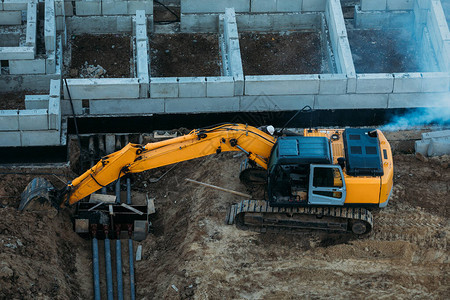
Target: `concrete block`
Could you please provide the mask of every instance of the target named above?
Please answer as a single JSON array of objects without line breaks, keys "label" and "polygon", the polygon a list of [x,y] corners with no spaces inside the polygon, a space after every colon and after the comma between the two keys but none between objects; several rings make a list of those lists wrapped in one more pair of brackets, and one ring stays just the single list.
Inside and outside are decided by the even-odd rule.
[{"label": "concrete block", "polygon": [[45,74],[46,72],[46,60],[44,59],[36,59],[32,60],[10,60],[9,62],[10,74]]},{"label": "concrete block", "polygon": [[319,88],[319,94],[345,94],[347,91],[347,76],[344,74],[320,74],[319,77],[320,78],[319,83],[320,81]]},{"label": "concrete block", "polygon": [[30,47],[34,47],[36,44],[36,39],[37,25],[35,21],[33,22],[27,22],[26,33],[26,40],[25,45]]},{"label": "concrete block", "polygon": [[178,97],[179,93],[179,83],[177,78],[175,77],[166,77],[164,78],[151,78],[150,81],[150,97],[153,98],[171,98]]},{"label": "concrete block", "polygon": [[14,147],[21,146],[21,135],[20,131],[15,131],[7,132],[0,131],[0,147]]},{"label": "concrete block", "polygon": [[422,78],[421,73],[394,73],[394,85],[393,92],[396,93],[417,93],[421,92],[422,88]]},{"label": "concrete block", "polygon": [[181,32],[218,32],[218,14],[184,14],[182,13],[180,17],[181,18],[181,22],[180,26]]},{"label": "concrete block", "polygon": [[19,11],[26,10],[27,8],[28,0],[3,0],[3,10],[8,11]]},{"label": "concrete block", "polygon": [[[54,79],[50,80],[49,89],[49,96],[52,97],[60,97],[61,93],[61,80],[52,80]],[[66,88],[65,85],[64,88]]]},{"label": "concrete block", "polygon": [[365,11],[378,10],[386,10],[387,4],[387,0],[361,0],[361,10]]},{"label": "concrete block", "polygon": [[234,84],[234,94],[235,96],[239,96],[244,95],[245,83],[243,74],[241,73],[242,74],[237,74],[233,76]]},{"label": "concrete block", "polygon": [[428,154],[428,148],[430,144],[430,140],[425,141],[421,140],[417,140],[416,142],[415,140],[415,152],[416,154],[419,153],[423,155],[423,156],[427,156]]},{"label": "concrete block", "polygon": [[277,0],[249,0],[251,1],[251,5],[250,6],[251,12],[275,12],[277,7]]},{"label": "concrete block", "polygon": [[388,94],[345,94],[343,95],[316,95],[314,109],[384,109],[388,107]]},{"label": "concrete block", "polygon": [[382,73],[377,73],[375,74],[357,74],[357,82],[356,93],[392,93],[393,87],[394,78],[392,74]]},{"label": "concrete block", "polygon": [[397,93],[389,94],[389,104],[388,108],[405,108],[428,107],[445,107],[446,110],[449,106],[448,101],[448,91],[443,93],[421,93],[416,95],[409,93]]},{"label": "concrete block", "polygon": [[136,25],[136,41],[147,41],[148,39],[147,33],[147,29],[146,25]]},{"label": "concrete block", "polygon": [[65,16],[65,11],[64,0],[55,0],[55,16]]},{"label": "concrete block", "polygon": [[9,131],[18,130],[19,128],[18,116],[19,112],[18,110],[0,110],[0,131]]},{"label": "concrete block", "polygon": [[179,85],[179,97],[189,98],[202,97],[206,97],[206,82],[205,77],[180,77],[179,79],[178,77]]},{"label": "concrete block", "polygon": [[19,110],[19,129],[23,131],[24,130],[48,130],[48,109],[34,109],[32,110]]},{"label": "concrete block", "polygon": [[54,0],[47,0],[45,3],[45,14],[44,29],[44,33],[45,47],[46,51],[52,51],[56,50],[56,25],[54,5]]},{"label": "concrete block", "polygon": [[185,98],[169,99],[165,99],[165,113],[192,113],[193,111],[198,113],[205,112],[233,112],[239,110],[239,97],[235,97],[207,98]]},{"label": "concrete block", "polygon": [[302,11],[306,12],[307,11],[325,11],[327,0],[303,0],[302,5]]},{"label": "concrete block", "polygon": [[81,16],[101,15],[102,11],[101,8],[102,2],[100,1],[76,1],[75,4],[76,11],[76,15]]},{"label": "concrete block", "polygon": [[[72,108],[71,104],[69,100],[60,100],[61,110],[62,115],[67,116],[67,115],[71,116],[73,115]],[[72,100],[73,105],[74,109],[74,113],[77,115],[82,115],[83,113],[82,100]],[[97,100],[100,101],[105,101],[103,100]]]},{"label": "concrete block", "polygon": [[181,13],[223,13],[226,8],[234,8],[236,12],[250,12],[250,0],[233,0],[221,1],[199,0],[181,0]]},{"label": "concrete block", "polygon": [[[311,29],[315,30],[320,28],[320,24],[322,19],[321,14],[317,13],[286,13],[282,14],[271,14],[272,26],[273,30],[281,31],[302,30],[311,30]],[[248,29],[251,30],[251,28]]]},{"label": "concrete block", "polygon": [[450,130],[438,130],[440,131],[435,131],[424,133],[422,133],[422,138],[423,140],[427,140],[443,138],[450,138]]},{"label": "concrete block", "polygon": [[128,5],[127,1],[126,1],[125,1],[103,0],[101,10],[102,8],[102,15],[124,15],[128,14]]},{"label": "concrete block", "polygon": [[446,139],[440,138],[442,139],[432,139],[430,142],[427,153],[429,157],[437,156],[448,155],[450,154],[450,139]]},{"label": "concrete block", "polygon": [[241,31],[269,31],[273,28],[274,24],[273,20],[274,16],[271,14],[243,14],[236,17],[238,28]]},{"label": "concrete block", "polygon": [[51,97],[50,99],[49,97],[48,116],[48,127],[49,129],[60,130],[61,126],[61,111],[60,98],[58,97]]},{"label": "concrete block", "polygon": [[44,109],[48,108],[49,100],[49,96],[47,95],[25,95],[25,108],[26,110],[37,109]]},{"label": "concrete block", "polygon": [[55,51],[49,51],[47,52],[46,67],[46,73],[49,74],[54,74],[56,71],[56,62]]},{"label": "concrete block", "polygon": [[[68,84],[72,98],[73,99],[118,99],[139,98],[139,83],[137,78],[100,78],[98,79],[67,79]],[[64,88],[64,98],[68,100],[67,88]]]},{"label": "concrete block", "polygon": [[70,2],[66,2],[65,0],[64,5],[64,9],[65,15],[66,17],[70,17],[73,16],[73,5],[71,1]]},{"label": "concrete block", "polygon": [[137,10],[144,10],[147,16],[148,15],[153,15],[153,1],[146,0],[136,1],[131,0],[127,2],[128,4],[128,14],[131,15],[135,15]]},{"label": "concrete block", "polygon": [[276,10],[278,12],[300,12],[302,9],[302,0],[279,0],[277,1]]},{"label": "concrete block", "polygon": [[60,131],[54,130],[45,130],[41,131],[22,131],[21,136],[21,146],[44,146],[61,145],[61,135]]},{"label": "concrete block", "polygon": [[137,73],[138,77],[141,76],[149,75],[149,64],[148,53],[147,48],[148,50],[147,44],[147,40],[143,41],[137,41],[136,44],[136,63]]},{"label": "concrete block", "polygon": [[164,113],[164,99],[147,99],[129,100],[90,100],[90,115],[103,115],[107,114],[124,115],[130,114],[135,115],[151,114],[160,113]]},{"label": "concrete block", "polygon": [[240,112],[253,112],[276,111],[298,110],[307,105],[313,108],[314,104],[314,95],[261,95],[257,96],[244,96],[240,97]]},{"label": "concrete block", "polygon": [[317,94],[319,91],[319,79],[318,75],[263,75],[261,76],[245,76],[245,95],[284,95],[307,94]]},{"label": "concrete block", "polygon": [[29,60],[34,59],[34,48],[32,47],[0,47],[0,60],[13,60],[18,59],[25,60],[25,59]]},{"label": "concrete block", "polygon": [[52,75],[44,74],[30,74],[26,76],[20,75],[0,75],[0,90],[5,92],[9,91],[28,90],[42,90],[42,88],[49,85],[51,79],[57,79],[60,75],[56,74]]},{"label": "concrete block", "polygon": [[21,25],[22,23],[22,15],[21,11],[0,11],[0,25]]},{"label": "concrete block", "polygon": [[412,10],[414,5],[414,0],[387,0],[387,10]]},{"label": "concrete block", "polygon": [[57,31],[64,31],[65,29],[65,17],[63,16],[56,16],[55,20],[56,28]]},{"label": "concrete block", "polygon": [[450,76],[448,72],[429,72],[425,73],[422,73],[422,92],[448,92],[449,90],[449,82]]},{"label": "concrete block", "polygon": [[230,97],[234,96],[234,82],[233,77],[207,77],[206,80],[206,96],[209,97]]},{"label": "concrete block", "polygon": [[145,10],[137,10],[136,13],[135,20],[135,24],[138,25],[146,25],[146,21],[147,23],[146,17]]},{"label": "concrete block", "polygon": [[142,74],[138,76],[139,84],[139,98],[148,98],[149,96],[149,86],[150,78],[148,74]]},{"label": "concrete block", "polygon": [[116,20],[116,27],[118,32],[131,32],[132,30],[132,18],[129,16],[118,16]]}]

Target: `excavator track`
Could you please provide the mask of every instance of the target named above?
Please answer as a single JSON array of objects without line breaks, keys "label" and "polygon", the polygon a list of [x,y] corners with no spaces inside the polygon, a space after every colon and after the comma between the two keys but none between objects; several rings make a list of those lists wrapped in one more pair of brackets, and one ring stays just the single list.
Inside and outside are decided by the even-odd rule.
[{"label": "excavator track", "polygon": [[365,234],[371,231],[373,223],[373,218],[371,212],[363,208],[329,207],[274,207],[270,206],[268,201],[258,200],[245,200],[231,206],[228,212],[226,222],[228,224],[236,224],[237,228],[251,230],[261,232],[268,232],[290,231],[294,233],[297,231],[306,229],[323,230],[330,232],[352,232],[358,235]]}]

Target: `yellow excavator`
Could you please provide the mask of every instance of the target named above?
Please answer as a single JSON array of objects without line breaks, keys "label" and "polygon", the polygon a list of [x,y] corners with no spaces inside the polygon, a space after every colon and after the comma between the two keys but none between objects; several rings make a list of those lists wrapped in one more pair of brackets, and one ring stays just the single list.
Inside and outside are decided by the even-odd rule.
[{"label": "yellow excavator", "polygon": [[393,161],[390,146],[381,131],[373,129],[335,129],[329,130],[305,129],[303,135],[285,135],[275,136],[251,126],[240,124],[223,124],[194,130],[186,135],[144,145],[130,143],[120,150],[104,157],[95,165],[60,190],[55,189],[49,182],[42,178],[36,178],[28,185],[23,194],[19,209],[24,210],[31,201],[49,202],[58,207],[71,206],[100,189],[128,174],[141,172],[168,165],[221,152],[240,151],[246,155],[246,164],[239,176],[244,183],[264,183],[267,193],[267,200],[245,200],[231,206],[226,217],[226,223],[261,231],[269,229],[320,229],[332,231],[348,231],[357,234],[365,234],[371,230],[373,221],[370,209],[387,205],[393,184]]}]

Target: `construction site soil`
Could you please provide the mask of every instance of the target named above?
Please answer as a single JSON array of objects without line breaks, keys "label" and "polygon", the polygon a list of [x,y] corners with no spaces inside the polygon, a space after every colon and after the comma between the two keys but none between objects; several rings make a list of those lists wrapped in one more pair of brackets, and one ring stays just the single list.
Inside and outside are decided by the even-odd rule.
[{"label": "construction site soil", "polygon": [[133,57],[132,52],[131,36],[127,35],[109,34],[101,35],[86,35],[72,36],[70,44],[71,50],[71,64],[69,73],[69,77],[76,78],[80,78],[83,70],[89,66],[95,67],[100,66],[107,72],[101,74],[99,77],[110,78],[127,78],[131,77],[130,61]]},{"label": "construction site soil", "polygon": [[323,58],[320,54],[322,52],[320,36],[320,32],[289,32],[285,33],[269,33],[265,34],[255,33],[240,33],[240,45],[244,75],[271,75],[294,74],[315,74],[327,72],[328,65],[322,63]]},{"label": "construction site soil", "polygon": [[156,77],[178,77],[207,76],[218,76],[221,74],[220,70],[221,66],[220,62],[219,39],[218,34],[196,34],[181,33],[177,34],[153,34],[149,37],[151,53],[151,76]]},{"label": "construction site soil", "polygon": [[[280,299],[319,298],[348,299],[354,298],[377,299],[383,298],[408,299],[446,299],[450,293],[448,244],[450,236],[449,211],[450,173],[450,157],[425,158],[413,155],[411,145],[421,135],[416,132],[394,132],[387,135],[394,149],[395,181],[392,197],[387,208],[374,211],[374,229],[368,235],[359,237],[343,234],[328,234],[320,232],[304,232],[297,234],[258,233],[240,230],[224,223],[227,206],[241,200],[238,196],[187,183],[184,178],[190,178],[242,192],[248,192],[238,179],[239,165],[243,157],[232,153],[226,153],[180,163],[157,183],[150,183],[150,178],[159,177],[171,167],[166,167],[133,175],[133,190],[147,193],[155,199],[156,215],[152,217],[153,231],[143,242],[143,259],[136,263],[136,287],[138,299]],[[0,299],[85,299],[93,297],[90,242],[79,237],[73,232],[70,218],[72,209],[46,214],[16,211],[21,191],[36,174],[1,174],[0,179],[0,202],[4,208],[0,208]],[[59,176],[44,176],[61,188],[63,176],[76,176],[69,170],[27,169],[23,172],[60,172]],[[2,169],[1,172],[18,172],[18,169]]]}]

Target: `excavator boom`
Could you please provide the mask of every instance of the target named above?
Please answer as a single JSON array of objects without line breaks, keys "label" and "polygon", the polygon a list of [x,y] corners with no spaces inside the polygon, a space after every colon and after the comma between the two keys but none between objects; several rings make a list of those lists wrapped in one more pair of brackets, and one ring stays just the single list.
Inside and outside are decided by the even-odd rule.
[{"label": "excavator boom", "polygon": [[[254,127],[241,124],[223,124],[210,128],[197,129],[183,136],[159,142],[149,143],[144,146],[130,143],[120,150],[104,157],[94,166],[68,184],[64,190],[56,194],[52,202],[60,206],[72,205],[114,181],[127,174],[141,172],[179,162],[227,151],[242,151],[247,154],[248,158],[260,166],[266,168],[271,151],[276,141],[274,137]],[[20,207],[24,208],[32,200],[28,197],[23,197]],[[35,195],[30,192],[26,195]]]}]

